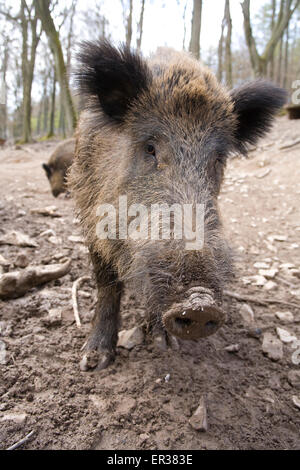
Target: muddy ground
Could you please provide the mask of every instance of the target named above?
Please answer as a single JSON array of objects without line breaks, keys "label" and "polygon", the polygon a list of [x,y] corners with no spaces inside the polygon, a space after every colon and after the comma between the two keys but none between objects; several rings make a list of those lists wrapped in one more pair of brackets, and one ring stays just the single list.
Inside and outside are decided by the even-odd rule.
[{"label": "muddy ground", "polygon": [[[78,238],[68,239],[81,233],[72,211],[72,201],[63,197],[53,199],[41,166],[55,146],[55,142],[31,144],[18,149],[12,147],[0,149],[0,237],[11,230],[18,230],[33,238],[39,245],[35,248],[0,245],[0,253],[10,262],[9,271],[13,271],[18,254],[25,253],[30,264],[56,263],[67,256],[72,258],[71,272],[64,277],[32,290],[18,300],[0,301],[1,339],[6,348],[6,364],[0,365],[0,448],[4,450],[34,430],[32,437],[22,448],[31,449],[300,449],[300,410],[296,404],[300,397],[300,367],[294,342],[279,343],[279,360],[272,360],[262,349],[263,338],[268,332],[278,339],[277,326],[300,338],[300,282],[299,277],[300,253],[300,219],[299,215],[300,183],[300,145],[281,151],[279,146],[298,137],[300,132],[300,121],[289,121],[284,117],[278,119],[272,132],[247,159],[233,159],[229,162],[227,176],[220,199],[221,211],[226,234],[236,253],[236,277],[229,290],[254,300],[271,299],[293,304],[266,303],[242,302],[226,296],[227,323],[218,333],[197,343],[185,342],[179,351],[160,352],[155,350],[149,338],[130,351],[119,347],[115,363],[106,370],[95,373],[86,373],[79,370],[80,351],[90,327],[94,299],[93,282],[83,284],[79,294],[80,313],[83,323],[81,330],[76,327],[72,311],[71,290],[73,282],[79,277],[90,273],[86,249]],[[128,293],[122,306],[122,329],[144,324],[143,311],[134,294]],[[189,421],[202,396],[206,401],[209,428],[204,433],[194,430]],[[49,310],[60,306],[63,312],[61,324],[49,326],[46,321]],[[31,210],[55,205],[60,216],[55,218],[36,214]],[[259,268],[253,265],[258,262],[276,270],[258,278]],[[236,352],[229,352],[224,348],[237,343]],[[245,304],[251,307],[254,313],[253,320]],[[291,312],[282,319],[276,313]]]}]

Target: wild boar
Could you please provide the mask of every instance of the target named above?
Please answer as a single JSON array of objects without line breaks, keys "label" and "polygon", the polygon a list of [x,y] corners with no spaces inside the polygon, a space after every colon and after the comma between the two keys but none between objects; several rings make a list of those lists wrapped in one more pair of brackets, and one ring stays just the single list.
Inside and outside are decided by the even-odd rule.
[{"label": "wild boar", "polygon": [[54,197],[56,197],[67,190],[66,185],[66,175],[69,168],[72,163],[74,157],[75,147],[75,138],[71,138],[66,140],[59,144],[51,155],[47,164],[41,164],[45,171],[50,184],[52,193]]},{"label": "wild boar", "polygon": [[[92,262],[98,288],[98,301],[92,330],[86,344],[81,364],[82,371],[91,368],[103,369],[114,360],[118,334],[120,302],[124,284],[129,282],[144,301],[147,311],[149,327],[157,343],[165,346],[175,338],[196,340],[214,333],[225,321],[225,313],[222,308],[222,291],[232,273],[231,251],[223,237],[217,201],[228,156],[233,152],[246,153],[248,144],[253,144],[269,130],[274,116],[285,102],[286,94],[282,89],[264,81],[250,82],[230,91],[219,84],[211,71],[185,53],[166,51],[147,60],[124,46],[116,48],[106,41],[93,43],[83,43],[78,57],[79,63],[75,76],[79,90],[86,105],[77,128],[75,159],[70,171],[69,186],[73,195]],[[187,249],[188,236],[175,236],[175,209],[185,206],[203,208],[202,226],[203,236],[202,245],[195,249]],[[150,235],[152,218],[140,210],[138,228],[129,227],[139,206],[149,211],[162,205],[174,208],[170,212],[169,237]],[[184,215],[183,225],[195,232],[195,212]],[[124,200],[128,209],[127,230],[120,215]],[[161,218],[153,222],[160,236],[164,227]],[[107,225],[106,236],[101,231],[103,219]]]}]

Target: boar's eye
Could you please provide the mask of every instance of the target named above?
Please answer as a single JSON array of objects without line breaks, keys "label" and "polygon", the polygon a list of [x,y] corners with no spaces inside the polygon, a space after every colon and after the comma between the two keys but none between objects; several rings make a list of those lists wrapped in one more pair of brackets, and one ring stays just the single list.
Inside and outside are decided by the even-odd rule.
[{"label": "boar's eye", "polygon": [[155,148],[154,145],[150,144],[147,144],[146,147],[146,152],[148,155],[155,156],[156,154]]}]

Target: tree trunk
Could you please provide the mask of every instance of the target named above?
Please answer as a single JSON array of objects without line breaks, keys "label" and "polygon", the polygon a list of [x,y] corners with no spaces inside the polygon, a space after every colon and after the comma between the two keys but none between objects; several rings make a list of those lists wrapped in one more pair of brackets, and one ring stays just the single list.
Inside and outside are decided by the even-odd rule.
[{"label": "tree trunk", "polygon": [[182,49],[185,50],[186,36],[186,12],[187,8],[188,0],[186,0],[186,1],[183,13],[183,24],[184,28],[183,35],[183,42]]},{"label": "tree trunk", "polygon": [[[21,1],[21,10],[20,14],[21,16],[22,38],[22,73],[23,95],[22,111],[23,129],[23,141],[28,142],[31,137],[30,118],[30,109],[31,105],[30,100],[28,96],[28,24],[25,13],[26,3],[22,0]],[[29,115],[29,120],[27,119]]]},{"label": "tree trunk", "polygon": [[193,3],[192,28],[191,26],[191,38],[189,47],[189,51],[193,54],[196,59],[200,59],[200,36],[201,28],[202,6],[202,0],[194,0]]},{"label": "tree trunk", "polygon": [[[31,94],[35,63],[36,51],[39,39],[37,35],[37,18],[36,14],[32,19],[28,14],[26,17],[26,11],[28,11],[28,7],[25,0],[21,0],[21,9],[20,14],[22,34],[22,70],[23,92],[22,114],[23,116],[22,141],[26,143],[32,140],[31,117]],[[31,45],[30,50],[30,58],[28,55],[29,50],[28,41],[28,34],[29,24],[30,26]]]},{"label": "tree trunk", "polygon": [[[223,69],[225,68],[226,82],[226,85],[231,88],[232,86],[232,56],[231,49],[232,27],[232,23],[230,11],[230,5],[229,0],[225,0],[225,4],[224,15],[222,22],[221,35],[219,42],[218,51],[218,62],[217,79],[221,82],[223,78]],[[225,67],[223,63],[224,45],[225,40]],[[226,26],[226,39],[224,36],[224,32]]]},{"label": "tree trunk", "polygon": [[[271,27],[271,35],[274,30],[275,25],[276,9],[276,0],[272,0],[272,8]],[[274,62],[275,48],[270,59],[270,67],[269,76],[271,80],[274,80],[274,76],[275,72],[274,67]]]},{"label": "tree trunk", "polygon": [[230,4],[229,0],[226,0],[225,5],[225,12],[224,17],[226,20],[227,32],[225,48],[225,64],[226,80],[226,84],[230,89],[232,86],[232,56],[231,49],[232,27],[232,23],[230,11]]},{"label": "tree trunk", "polygon": [[137,39],[137,50],[140,51],[141,47],[142,38],[143,32],[144,11],[145,7],[145,0],[141,0],[141,6],[140,17],[139,21],[138,28],[139,35]]},{"label": "tree trunk", "polygon": [[[294,26],[294,30],[292,36],[293,36],[293,40],[291,46],[290,67],[290,72],[291,78],[294,77],[299,77],[300,65],[299,56],[300,51],[297,46],[298,44],[299,33],[300,17],[300,10],[299,10],[297,19]],[[290,82],[289,87],[291,84]]]},{"label": "tree trunk", "polygon": [[275,49],[288,25],[293,14],[300,4],[300,0],[296,0],[293,5],[293,0],[281,0],[280,9],[271,37],[266,46],[264,51],[260,56],[257,50],[256,43],[252,31],[250,16],[250,0],[245,0],[241,3],[244,19],[244,26],[246,42],[249,50],[252,68],[256,76],[261,76],[265,77],[267,74],[267,67],[274,53]]},{"label": "tree trunk", "polygon": [[53,136],[54,136],[55,115],[55,111],[56,91],[56,74],[54,70],[53,77],[52,91],[51,98],[51,102],[50,121],[50,125],[49,132],[47,137],[49,138]]},{"label": "tree trunk", "polygon": [[72,98],[69,87],[63,54],[58,32],[55,27],[50,11],[50,0],[35,0],[36,8],[44,30],[48,38],[50,47],[54,57],[57,77],[59,84],[66,115],[68,126],[70,130],[74,130],[76,126],[77,118]]},{"label": "tree trunk", "polygon": [[71,7],[70,20],[70,25],[68,34],[67,45],[67,63],[66,65],[68,74],[70,74],[71,62],[71,54],[73,39],[74,19],[75,14],[76,12],[77,0],[73,0]]},{"label": "tree trunk", "polygon": [[277,76],[276,80],[279,85],[282,81],[282,68],[283,44],[283,38],[281,38],[279,45],[279,53],[277,69]]},{"label": "tree trunk", "polygon": [[127,19],[126,30],[126,44],[129,48],[131,46],[132,34],[132,25],[133,7],[133,0],[129,0],[129,14]]},{"label": "tree trunk", "polygon": [[289,25],[287,26],[285,37],[286,35],[285,42],[285,47],[284,66],[284,71],[282,84],[285,89],[287,86],[288,75],[289,55]]},{"label": "tree trunk", "polygon": [[47,94],[45,97],[44,95],[44,106],[43,123],[43,131],[44,135],[46,135],[48,130],[49,111],[49,98]]},{"label": "tree trunk", "polygon": [[[65,115],[64,108],[61,97],[60,95],[60,105],[59,124],[59,128],[60,134],[64,137],[62,138],[66,138],[66,134]],[[79,99],[82,99],[82,95],[81,94]],[[80,106],[79,108],[79,113],[80,111]]]},{"label": "tree trunk", "polygon": [[41,132],[42,115],[43,109],[43,101],[41,100],[39,104],[39,108],[37,122],[36,132],[37,136],[40,136]]},{"label": "tree trunk", "polygon": [[219,82],[222,82],[223,74],[223,55],[224,39],[224,35],[225,21],[223,17],[221,29],[221,34],[218,47],[218,63],[217,78]]},{"label": "tree trunk", "polygon": [[49,75],[47,71],[45,71],[43,89],[43,96],[42,100],[43,106],[43,134],[46,135],[47,133],[48,127],[49,107],[48,88],[48,83]]},{"label": "tree trunk", "polygon": [[250,17],[250,0],[244,0],[242,4],[241,4],[243,12],[244,20],[244,29],[246,41],[250,55],[251,65],[255,75],[260,75],[260,57],[257,50],[255,41],[253,36]]},{"label": "tree trunk", "polygon": [[7,136],[7,83],[6,81],[8,64],[9,52],[9,38],[5,36],[4,43],[4,50],[3,55],[2,66],[0,71],[1,73],[2,83],[0,83],[0,108],[1,112],[0,119],[0,137],[6,140]]}]

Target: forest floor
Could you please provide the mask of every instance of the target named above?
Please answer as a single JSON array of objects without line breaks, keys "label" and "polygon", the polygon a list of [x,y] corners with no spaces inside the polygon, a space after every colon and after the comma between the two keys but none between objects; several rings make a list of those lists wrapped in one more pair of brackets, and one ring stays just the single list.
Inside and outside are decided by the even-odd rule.
[{"label": "forest floor", "polygon": [[[0,245],[0,254],[11,263],[6,270],[15,271],[23,253],[29,264],[57,263],[67,256],[72,259],[71,272],[62,278],[34,289],[21,298],[0,302],[0,338],[2,350],[0,369],[0,449],[7,448],[33,431],[33,435],[21,448],[28,449],[300,449],[300,349],[286,334],[279,339],[281,328],[300,340],[300,249],[300,146],[279,150],[283,143],[300,137],[300,121],[288,121],[285,116],[277,119],[272,131],[246,159],[236,158],[229,161],[225,182],[220,199],[221,212],[226,236],[236,253],[236,276],[229,291],[250,297],[251,301],[241,302],[225,296],[225,307],[228,313],[227,322],[215,335],[197,342],[184,342],[178,351],[158,352],[147,336],[142,344],[130,350],[119,347],[115,363],[101,372],[82,372],[79,368],[82,347],[90,327],[94,299],[93,282],[83,284],[79,294],[79,310],[83,324],[81,330],[76,327],[72,311],[71,290],[73,282],[81,276],[91,275],[86,249],[78,237],[80,229],[74,218],[72,200],[61,196],[57,199],[52,198],[41,163],[46,161],[56,142],[33,143],[20,148],[8,147],[0,150],[0,238],[12,229],[24,233],[36,241],[38,246],[23,248],[12,245]],[[144,323],[144,312],[134,294],[128,292],[122,306],[122,330]],[[194,430],[189,421],[203,396],[206,404],[208,428],[205,433]],[[62,308],[62,321],[52,325],[47,322],[49,310],[57,307]],[[43,216],[34,210],[56,205],[59,217]],[[265,298],[293,304],[268,303],[261,305],[254,302]],[[271,334],[272,345],[262,347]],[[224,348],[236,344],[231,352]]]}]

